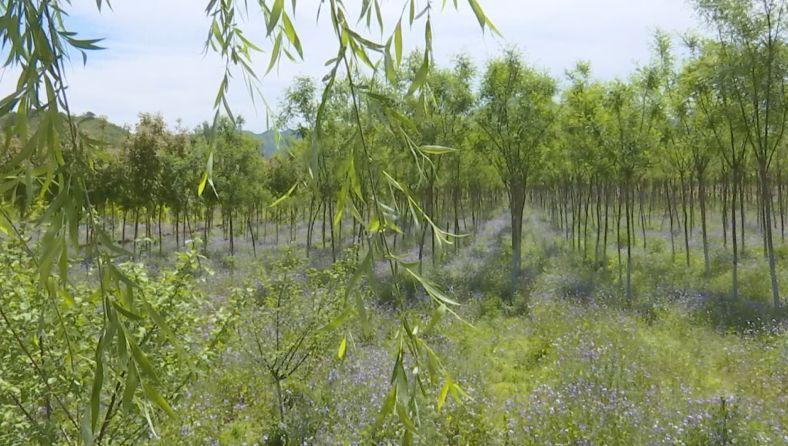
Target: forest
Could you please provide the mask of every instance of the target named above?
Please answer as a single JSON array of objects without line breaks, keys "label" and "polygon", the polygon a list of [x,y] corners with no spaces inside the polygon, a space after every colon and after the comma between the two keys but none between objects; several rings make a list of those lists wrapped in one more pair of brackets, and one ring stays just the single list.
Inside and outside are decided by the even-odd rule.
[{"label": "forest", "polygon": [[[480,63],[463,53],[443,65],[436,61],[431,22],[442,8],[468,10],[479,23],[471,32],[504,39],[480,2],[395,0],[402,9],[392,20],[378,0],[320,2],[322,10],[305,2],[209,0],[205,12],[211,24],[204,45],[225,63],[212,115],[196,128],[170,125],[162,114],[141,112],[134,127],[115,125],[109,117],[71,112],[66,71],[102,50],[102,41],[83,37],[68,26],[69,1],[0,0],[0,34],[5,74],[15,76],[14,88],[0,97],[0,445],[343,445],[348,444],[501,445],[788,445],[788,242],[788,138],[784,134],[788,112],[788,3],[784,0],[693,0],[699,27],[679,34],[654,31],[649,59],[637,62],[626,78],[604,79],[594,73],[594,61],[579,61],[558,78],[530,60],[516,45],[503,44],[495,57]],[[271,131],[264,137],[251,131],[228,97],[230,83],[242,83],[252,95],[275,65],[305,58],[295,3],[330,23],[337,53],[325,62],[325,78],[296,77],[270,111]],[[245,26],[261,27],[266,37],[255,43]],[[238,19],[252,9],[261,18],[252,26]],[[113,5],[96,0],[102,14]],[[266,56],[260,70],[253,54]]]}]

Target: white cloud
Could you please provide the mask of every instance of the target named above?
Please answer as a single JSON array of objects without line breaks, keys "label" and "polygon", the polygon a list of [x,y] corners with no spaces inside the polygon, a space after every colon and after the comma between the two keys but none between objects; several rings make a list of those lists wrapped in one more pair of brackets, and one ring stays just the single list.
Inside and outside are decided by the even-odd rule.
[{"label": "white cloud", "polygon": [[[212,117],[212,105],[222,73],[222,64],[216,55],[202,55],[203,42],[211,21],[204,14],[204,3],[193,0],[158,0],[114,1],[112,10],[96,11],[94,0],[74,0],[69,24],[86,37],[104,36],[108,50],[91,55],[85,68],[76,58],[69,75],[70,99],[75,112],[94,111],[120,123],[133,124],[139,112],[161,112],[170,123],[181,117],[185,125],[192,126]],[[658,28],[677,33],[697,25],[694,15],[684,0],[568,0],[536,1],[482,0],[485,10],[504,35],[503,41],[480,32],[475,16],[465,2],[460,1],[460,10],[434,11],[433,16],[434,48],[441,63],[448,63],[452,56],[461,52],[469,53],[479,64],[498,53],[502,47],[513,45],[522,50],[529,61],[559,76],[577,60],[589,60],[598,76],[603,78],[624,77],[633,70],[636,64],[647,60],[653,32]],[[262,89],[272,106],[295,75],[308,75],[320,78],[327,71],[323,64],[334,52],[334,38],[325,16],[316,24],[315,15],[319,0],[300,0],[298,4],[296,25],[305,48],[305,61],[298,64],[286,62],[262,80]],[[231,91],[233,107],[248,119],[247,127],[257,131],[265,128],[265,114],[254,109],[239,78]],[[399,18],[401,1],[384,1],[384,19],[389,27]],[[246,23],[254,38],[261,39],[264,26],[260,17],[253,16]],[[14,87],[14,73],[5,72],[0,79],[0,92],[7,93]],[[411,42],[421,45],[423,28],[419,25],[407,34]],[[265,54],[256,64],[262,72],[267,62]]]}]

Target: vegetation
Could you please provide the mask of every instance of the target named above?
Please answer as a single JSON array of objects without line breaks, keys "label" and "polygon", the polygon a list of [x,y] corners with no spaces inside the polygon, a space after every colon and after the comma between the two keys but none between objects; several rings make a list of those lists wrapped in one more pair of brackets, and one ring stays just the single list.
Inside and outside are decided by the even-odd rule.
[{"label": "vegetation", "polygon": [[[221,55],[227,68],[215,102],[216,117],[195,129],[169,129],[162,117],[143,113],[132,131],[91,115],[71,116],[63,73],[69,54],[97,50],[99,41],[79,38],[63,25],[68,3],[0,0],[4,65],[19,70],[17,89],[0,101],[0,263],[0,401],[0,444],[697,444],[780,444],[788,441],[786,305],[779,289],[787,277],[785,231],[788,203],[786,166],[786,2],[777,0],[697,0],[694,5],[707,24],[707,33],[682,35],[682,59],[667,33],[655,33],[652,58],[626,79],[597,81],[588,62],[579,62],[560,80],[530,65],[512,48],[477,69],[468,56],[458,56],[449,67],[436,66],[432,50],[431,3],[407,0],[401,16],[385,28],[378,1],[362,1],[353,12],[341,2],[326,4],[338,46],[322,83],[299,77],[286,92],[273,121],[288,141],[273,149],[247,130],[226,99],[228,83],[238,73],[253,94],[259,81],[249,55],[260,50],[234,18],[247,11],[239,1],[210,1],[206,11],[212,22],[205,48]],[[268,69],[304,53],[291,17],[295,3],[259,2],[271,55]],[[403,28],[423,22],[425,48],[403,55]],[[483,30],[498,33],[475,0],[467,1]],[[363,36],[380,30],[380,42]],[[360,15],[359,30],[347,19]]]}]

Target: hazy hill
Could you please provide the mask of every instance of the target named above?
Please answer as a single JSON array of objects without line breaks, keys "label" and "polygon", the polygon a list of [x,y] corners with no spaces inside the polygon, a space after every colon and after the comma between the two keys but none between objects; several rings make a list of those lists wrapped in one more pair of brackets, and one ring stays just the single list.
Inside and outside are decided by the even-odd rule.
[{"label": "hazy hill", "polygon": [[[86,112],[85,114],[74,116],[75,120],[80,129],[91,137],[106,143],[109,148],[120,148],[125,140],[131,134],[128,129],[108,121],[105,117],[98,116],[91,112]],[[6,124],[15,118],[15,114],[11,112],[0,124],[0,128],[4,128]],[[30,129],[36,129],[39,119],[34,115],[29,121],[29,125]]]},{"label": "hazy hill", "polygon": [[[126,127],[121,126],[91,112],[74,117],[80,128],[90,136],[107,144],[109,149],[120,149],[127,137],[131,135],[132,131]],[[286,129],[279,132],[279,143],[277,148],[275,133],[274,129],[260,133],[244,130],[243,132],[259,141],[261,153],[266,157],[270,157],[279,150],[286,150],[295,138],[298,138],[297,131]],[[0,124],[0,128],[4,127],[6,122],[14,118],[14,114],[9,114]],[[35,128],[38,121],[34,116],[31,120],[30,128]]]},{"label": "hazy hill", "polygon": [[126,128],[113,123],[103,117],[97,116],[90,111],[76,118],[80,128],[89,135],[108,144],[109,148],[119,148],[130,134],[130,131]]},{"label": "hazy hill", "polygon": [[271,157],[279,150],[285,150],[292,144],[292,140],[298,138],[296,131],[287,129],[285,130],[279,131],[279,146],[277,149],[276,139],[274,130],[270,130],[260,133],[256,133],[246,130],[243,132],[249,135],[260,141],[260,151],[266,157]]}]

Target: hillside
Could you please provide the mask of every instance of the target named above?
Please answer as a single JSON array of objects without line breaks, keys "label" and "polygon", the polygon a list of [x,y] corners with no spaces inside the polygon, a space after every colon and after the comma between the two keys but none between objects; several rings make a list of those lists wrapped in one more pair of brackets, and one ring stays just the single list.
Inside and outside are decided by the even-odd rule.
[{"label": "hillside", "polygon": [[287,129],[279,132],[279,144],[277,145],[276,131],[272,129],[261,133],[255,133],[251,131],[245,130],[242,132],[260,141],[260,151],[266,157],[271,157],[279,150],[287,149],[295,138],[299,138],[294,130]]},{"label": "hillside", "polygon": [[[111,122],[103,116],[98,116],[91,112],[87,112],[83,114],[75,116],[75,119],[78,124],[79,128],[89,136],[105,143],[110,148],[117,148],[121,146],[123,142],[131,133],[129,129]],[[0,120],[0,128],[5,128],[7,124],[16,118],[16,113],[10,113]],[[36,129],[39,123],[39,119],[34,115],[30,120],[30,129]],[[64,113],[61,117],[65,118]]]},{"label": "hillside", "polygon": [[129,129],[111,122],[103,117],[97,116],[90,111],[77,117],[77,121],[80,128],[89,135],[106,143],[111,148],[116,148],[121,146],[124,141],[131,133]]},{"label": "hillside", "polygon": [[[108,148],[119,148],[127,137],[133,133],[131,129],[112,122],[105,117],[97,115],[91,112],[87,112],[83,114],[75,116],[78,125],[87,135],[107,144]],[[254,138],[260,143],[259,147],[262,154],[266,157],[272,157],[277,151],[288,148],[294,139],[298,137],[295,130],[286,129],[279,132],[279,140],[277,145],[276,131],[268,130],[260,133],[244,130],[243,133]],[[0,128],[4,128],[6,124],[15,118],[15,113],[9,113],[0,122]],[[31,121],[30,128],[35,129],[38,124],[38,119],[34,117]]]}]

